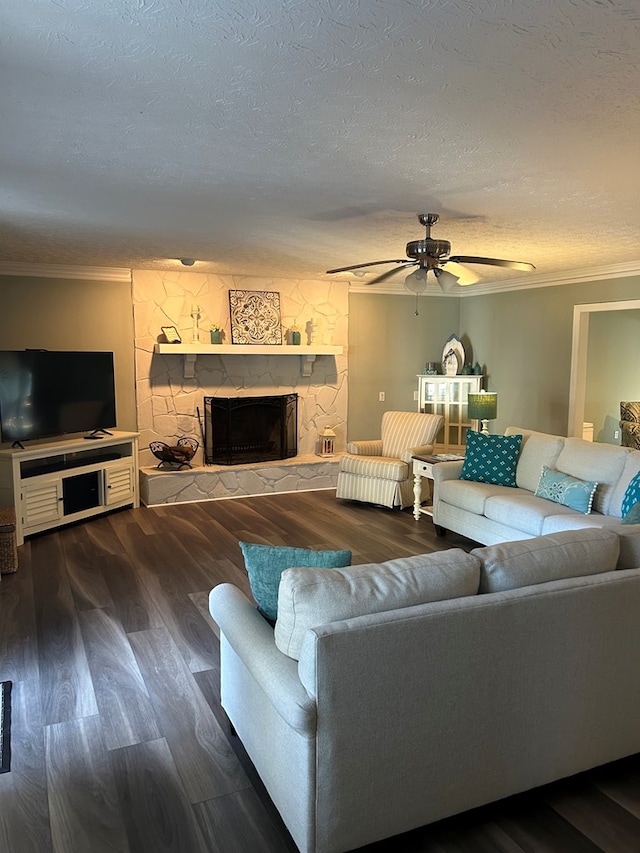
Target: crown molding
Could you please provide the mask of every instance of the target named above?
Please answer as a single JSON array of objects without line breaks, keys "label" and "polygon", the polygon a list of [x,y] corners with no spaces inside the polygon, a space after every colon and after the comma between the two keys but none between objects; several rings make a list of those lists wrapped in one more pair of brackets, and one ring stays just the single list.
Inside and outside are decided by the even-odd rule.
[{"label": "crown molding", "polygon": [[[526,275],[518,278],[491,282],[487,281],[456,288],[454,292],[443,293],[436,283],[430,283],[420,296],[433,296],[462,298],[509,291],[556,286],[636,276],[640,276],[640,261],[613,264],[598,268],[593,267],[542,275]],[[415,296],[415,292],[408,290],[402,280],[393,283],[385,282],[380,285],[366,285],[359,278],[358,281],[349,280],[349,292],[360,293],[382,293],[409,296]]]},{"label": "crown molding", "polygon": [[8,275],[30,277],[39,277],[65,279],[71,279],[94,280],[131,283],[132,270],[124,268],[112,268],[85,266],[57,265],[53,264],[35,264],[4,262],[0,261],[0,275]]},{"label": "crown molding", "polygon": [[[454,292],[443,293],[435,282],[430,282],[420,295],[461,298],[510,291],[563,285],[636,276],[640,276],[640,261],[613,264],[598,268],[593,267],[542,275],[527,275],[512,279],[496,281],[486,281],[457,288]],[[0,261],[0,275],[109,281],[130,283],[132,279],[132,270],[128,268],[118,268],[48,264],[31,264]],[[348,280],[349,292],[358,293],[416,296],[415,292],[407,289],[401,279],[395,282],[386,281],[379,285],[367,285],[359,278]]]}]

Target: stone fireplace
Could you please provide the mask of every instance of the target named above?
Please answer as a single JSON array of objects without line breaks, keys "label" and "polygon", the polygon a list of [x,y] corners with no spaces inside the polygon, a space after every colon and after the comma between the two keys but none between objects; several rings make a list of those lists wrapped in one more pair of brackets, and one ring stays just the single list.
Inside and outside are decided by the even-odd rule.
[{"label": "stone fireplace", "polygon": [[219,397],[205,396],[204,401],[204,431],[205,435],[204,462],[208,465],[236,465],[281,460],[295,457],[297,453],[297,409],[298,395],[294,393],[282,395],[267,395],[255,397]]},{"label": "stone fireplace", "polygon": [[[211,500],[283,492],[335,488],[339,457],[323,458],[316,455],[319,434],[329,425],[336,433],[336,451],[345,447],[348,398],[348,282],[219,275],[179,270],[170,271],[135,270],[131,280],[134,307],[137,411],[140,440],[140,493],[145,505]],[[249,397],[295,396],[297,400],[296,436],[297,452],[290,457],[291,446],[286,430],[284,456],[261,462],[221,460],[210,464],[205,457],[214,450],[205,437],[203,398],[244,399]],[[229,293],[230,288],[280,292],[282,329],[313,327],[316,344],[344,347],[337,355],[318,355],[306,363],[307,335],[293,353],[288,346],[245,348],[210,344],[209,326],[214,323],[226,329],[226,341],[230,340]],[[156,440],[174,443],[181,437],[198,438],[200,446],[190,468],[179,471],[159,470],[148,444]],[[161,353],[157,349],[163,325],[175,325],[185,344]],[[199,305],[197,337],[190,308]],[[254,439],[244,437],[241,444],[252,445]],[[245,446],[246,459],[253,458]]]}]

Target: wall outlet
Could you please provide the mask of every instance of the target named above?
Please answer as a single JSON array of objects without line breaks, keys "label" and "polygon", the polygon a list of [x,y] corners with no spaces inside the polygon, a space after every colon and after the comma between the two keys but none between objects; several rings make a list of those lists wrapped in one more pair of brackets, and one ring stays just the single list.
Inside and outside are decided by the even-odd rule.
[{"label": "wall outlet", "polygon": [[386,392],[383,391],[379,392],[379,400],[380,402],[384,402],[385,400],[385,393]]},{"label": "wall outlet", "polygon": [[620,431],[618,429],[614,430],[613,438],[615,439],[619,439],[620,435]]},{"label": "wall outlet", "polygon": [[419,400],[419,394],[417,390],[416,389],[413,393],[413,398],[414,402]]}]

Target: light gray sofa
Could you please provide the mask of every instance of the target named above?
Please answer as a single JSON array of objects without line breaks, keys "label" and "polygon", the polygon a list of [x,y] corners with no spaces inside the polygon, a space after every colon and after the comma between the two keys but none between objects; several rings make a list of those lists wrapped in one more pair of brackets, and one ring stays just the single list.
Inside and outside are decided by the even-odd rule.
[{"label": "light gray sofa", "polygon": [[640,751],[640,568],[624,569],[622,565],[640,565],[637,536],[596,529],[573,531],[464,552],[458,549],[370,566],[335,570],[289,569],[282,574],[276,632],[238,588],[221,583],[210,593],[210,610],[221,631],[221,702],[301,853],[340,853]]},{"label": "light gray sofa", "polygon": [[[517,488],[460,480],[463,461],[445,462],[434,465],[433,521],[439,533],[454,531],[476,542],[488,544],[527,538],[563,530],[590,527],[618,527],[621,523],[621,507],[626,489],[634,475],[640,471],[640,451],[627,448],[542,433],[518,427],[508,427],[505,435],[523,434],[523,439],[516,470]],[[579,479],[598,482],[591,511],[586,515],[557,503],[534,496],[544,465]]]}]

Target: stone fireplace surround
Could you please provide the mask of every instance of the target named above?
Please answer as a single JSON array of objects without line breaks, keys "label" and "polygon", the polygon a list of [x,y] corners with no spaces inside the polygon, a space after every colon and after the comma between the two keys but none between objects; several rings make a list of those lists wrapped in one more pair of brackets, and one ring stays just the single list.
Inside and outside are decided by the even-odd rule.
[{"label": "stone fireplace surround", "polygon": [[[143,504],[156,504],[228,498],[291,491],[336,488],[338,459],[316,456],[318,436],[327,425],[335,429],[337,452],[346,445],[348,283],[270,279],[177,272],[134,271],[132,285],[134,312],[136,363],[136,395],[141,454],[140,490]],[[298,455],[291,459],[234,466],[203,465],[202,447],[195,458],[193,470],[159,471],[147,445],[154,439],[173,443],[181,436],[195,437],[203,445],[202,400],[204,396],[240,397],[298,393]],[[229,340],[228,289],[278,290],[281,295],[282,322],[285,330],[295,324],[302,328],[311,319],[317,330],[317,342],[343,346],[346,354],[317,356],[310,376],[301,376],[299,356],[217,354],[214,344],[196,359],[193,377],[185,376],[183,356],[154,352],[162,326],[175,325],[186,344],[192,339],[191,305],[200,305],[199,335],[201,344],[208,340],[210,323],[220,324]]]}]

